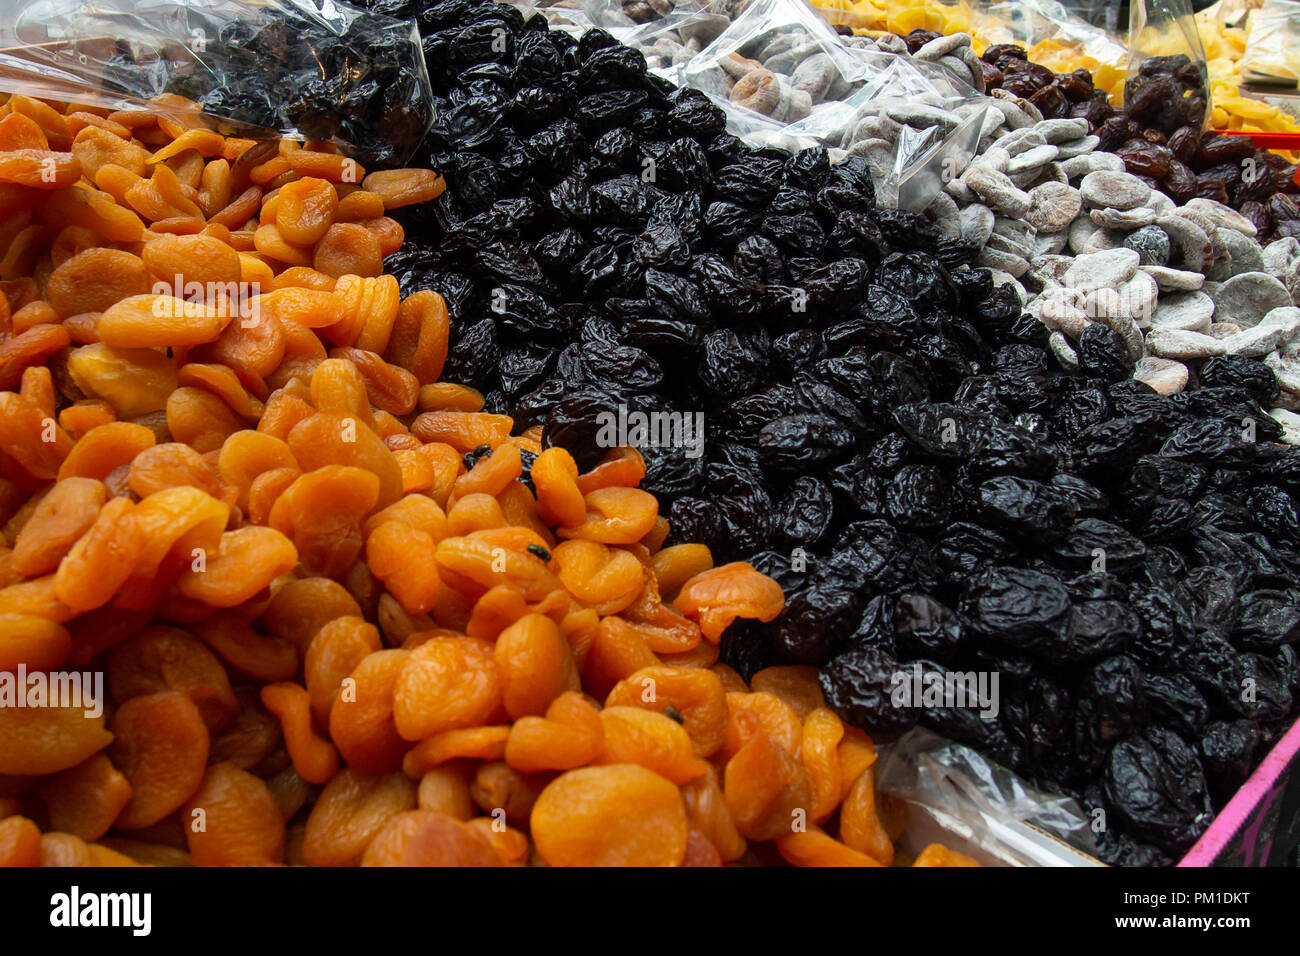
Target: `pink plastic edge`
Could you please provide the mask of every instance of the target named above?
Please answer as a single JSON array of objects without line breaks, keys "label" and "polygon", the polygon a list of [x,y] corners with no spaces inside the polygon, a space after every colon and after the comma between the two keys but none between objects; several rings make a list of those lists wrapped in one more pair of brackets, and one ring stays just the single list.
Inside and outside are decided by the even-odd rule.
[{"label": "pink plastic edge", "polygon": [[1300,719],[1275,746],[1257,769],[1233,797],[1194,846],[1176,866],[1183,867],[1208,867],[1245,823],[1251,812],[1269,792],[1282,773],[1300,750]]}]

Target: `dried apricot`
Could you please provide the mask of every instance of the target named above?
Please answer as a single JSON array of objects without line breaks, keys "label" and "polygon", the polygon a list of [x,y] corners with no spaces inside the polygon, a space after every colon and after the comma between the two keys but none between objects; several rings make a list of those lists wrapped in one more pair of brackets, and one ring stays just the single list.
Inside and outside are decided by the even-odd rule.
[{"label": "dried apricot", "polygon": [[757,619],[766,622],[775,619],[784,608],[784,596],[779,585],[770,578],[756,571],[752,566],[742,562],[734,562],[699,573],[684,584],[674,602],[677,608],[689,618],[699,621],[704,637],[714,643],[719,641],[723,632],[737,617]]},{"label": "dried apricot", "polygon": [[121,829],[138,829],[150,826],[177,810],[198,788],[203,779],[210,741],[209,734],[198,708],[188,695],[177,691],[163,691],[126,700],[115,712],[112,725],[114,737],[109,756],[131,784],[131,797],[116,819],[115,826]]},{"label": "dried apricot", "polygon": [[36,775],[54,773],[77,765],[112,742],[114,737],[104,727],[103,700],[84,699],[83,706],[48,706],[48,699],[37,706],[32,706],[32,694],[28,693],[26,707],[0,706],[0,774]]},{"label": "dried apricot", "polygon": [[95,754],[82,763],[45,780],[40,784],[39,791],[44,801],[52,829],[72,834],[86,841],[96,841],[107,832],[130,799],[131,787],[125,776],[115,768],[104,754]]},{"label": "dried apricot", "polygon": [[694,756],[691,740],[679,723],[662,713],[634,707],[605,707],[600,713],[604,734],[605,746],[601,759],[603,763],[637,763],[679,784],[683,784],[704,772],[704,763]]},{"label": "dried apricot", "polygon": [[634,763],[608,766],[581,768],[565,772],[544,789],[533,809],[529,824],[539,855],[551,866],[673,866],[681,864],[686,851],[687,825],[685,808],[679,791],[670,781]]},{"label": "dried apricot", "polygon": [[201,866],[229,866],[280,862],[284,855],[285,825],[274,797],[264,782],[257,777],[229,763],[218,763],[209,768],[181,814],[189,850],[195,864]]},{"label": "dried apricot", "polygon": [[368,845],[361,861],[361,866],[442,866],[477,867],[498,866],[501,862],[490,842],[475,829],[443,813],[426,810],[407,810],[392,816]]},{"label": "dried apricot", "polygon": [[309,694],[301,685],[290,683],[277,683],[263,686],[261,692],[262,704],[279,719],[285,744],[297,774],[309,783],[324,784],[337,773],[339,766],[338,752],[330,741],[319,736],[313,731]]},{"label": "dried apricot", "polygon": [[554,700],[567,691],[580,690],[580,679],[568,645],[554,621],[540,614],[527,614],[500,632],[495,644],[494,655],[502,686],[502,703],[511,718],[543,714]]},{"label": "dried apricot", "polygon": [[567,691],[551,702],[544,717],[526,716],[516,720],[510,728],[504,754],[506,762],[521,773],[534,773],[547,770],[568,770],[596,761],[604,749],[604,728],[599,711],[590,704],[577,692]]},{"label": "dried apricot", "polygon": [[652,666],[638,670],[615,685],[606,698],[605,707],[620,706],[638,707],[668,714],[680,723],[691,740],[694,753],[701,757],[709,757],[725,743],[728,709],[726,694],[722,683],[715,673],[702,669],[686,669],[669,666]]},{"label": "dried apricot", "polygon": [[121,703],[133,698],[167,690],[184,692],[195,703],[206,726],[214,732],[228,725],[240,711],[241,706],[233,691],[228,677],[219,660],[200,640],[177,628],[158,625],[147,629],[110,648],[107,660],[107,676],[114,699]]},{"label": "dried apricot", "polygon": [[484,724],[501,704],[502,679],[490,645],[471,638],[435,638],[421,644],[412,651],[400,671],[395,688],[394,716],[398,732],[406,740],[417,741],[441,731]]},{"label": "dried apricot", "polygon": [[345,761],[356,771],[362,773],[383,773],[397,770],[410,744],[398,734],[394,718],[394,701],[397,679],[410,652],[402,649],[374,651],[363,658],[344,681],[343,688],[332,704],[329,717],[330,736]]},{"label": "dried apricot", "polygon": [[362,775],[346,767],[325,786],[308,816],[303,851],[304,861],[317,866],[358,865],[369,844],[390,818],[416,807],[416,785],[403,774]]}]

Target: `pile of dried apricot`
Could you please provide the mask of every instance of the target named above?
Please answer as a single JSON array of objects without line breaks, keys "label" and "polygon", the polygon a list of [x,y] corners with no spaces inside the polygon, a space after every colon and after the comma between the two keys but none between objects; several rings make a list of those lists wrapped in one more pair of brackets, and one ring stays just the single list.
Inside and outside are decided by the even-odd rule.
[{"label": "pile of dried apricot", "polygon": [[[212,133],[181,100],[160,101],[157,112],[110,112],[13,96],[0,107],[0,390],[0,689],[0,864],[703,865],[781,857],[800,865],[890,865],[902,818],[874,793],[872,741],[826,709],[811,668],[768,668],[747,685],[717,658],[720,635],[736,617],[772,620],[785,603],[778,584],[743,563],[716,567],[704,545],[661,546],[668,532],[635,449],[616,449],[585,474],[563,448],[542,449],[536,427],[519,435],[471,389],[438,381],[448,346],[448,310],[432,290],[402,298],[381,262],[404,238],[386,210],[438,197],[443,181],[429,170],[365,171],[321,144],[244,141]],[[961,865],[971,861],[933,845],[916,865]],[[80,676],[107,684],[94,700],[65,697]]]}]

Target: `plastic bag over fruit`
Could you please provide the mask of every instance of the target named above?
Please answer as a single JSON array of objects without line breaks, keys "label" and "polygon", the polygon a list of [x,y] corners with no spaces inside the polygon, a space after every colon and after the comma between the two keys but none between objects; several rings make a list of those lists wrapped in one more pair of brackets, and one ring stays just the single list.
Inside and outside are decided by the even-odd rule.
[{"label": "plastic bag over fruit", "polygon": [[1247,46],[1238,65],[1246,81],[1294,87],[1300,78],[1300,3],[1295,0],[1267,0],[1251,17]]},{"label": "plastic bag over fruit", "polygon": [[1211,105],[1207,60],[1188,0],[1132,0],[1130,12],[1129,59],[1124,89],[1124,108],[1129,118],[1168,135],[1186,125],[1203,127],[1209,120]]},{"label": "plastic bag over fruit", "polygon": [[[1030,60],[1058,72],[1068,72],[1081,66],[1095,72],[1099,66],[1120,72],[1127,66],[1128,50],[1124,42],[1104,27],[1082,18],[1055,0],[1026,0],[982,5],[972,16],[972,27],[978,36],[989,44],[1014,43],[1025,46]],[[1108,86],[1104,72],[1098,84],[1102,89]]]},{"label": "plastic bag over fruit", "polygon": [[431,90],[416,27],[330,0],[319,9],[307,0],[10,0],[13,18],[0,25],[0,90],[109,108],[162,110],[175,114],[194,113],[180,98],[197,103],[211,124],[224,133],[261,137],[285,135],[334,143],[367,167],[401,165],[413,153],[432,121]]},{"label": "plastic bag over fruit", "polygon": [[1015,774],[971,749],[923,728],[914,728],[892,743],[882,747],[876,771],[877,788],[881,794],[904,801],[909,814],[900,849],[913,853],[922,849],[907,842],[922,843],[938,840],[989,865],[1029,866],[1099,865],[1091,820],[1073,799],[1036,790]]},{"label": "plastic bag over fruit", "polygon": [[[919,190],[904,187],[955,138],[976,144],[984,105],[971,87],[939,65],[876,49],[870,38],[843,38],[802,0],[753,0],[727,25],[716,4],[698,12],[673,14],[661,21],[667,32],[645,26],[619,37],[656,59],[658,69],[676,68],[673,81],[703,91],[726,112],[730,131],[750,142],[794,151],[817,144],[867,157],[881,182],[876,195],[883,202],[921,209],[943,185],[935,175]],[[703,48],[681,61],[697,44]]]}]

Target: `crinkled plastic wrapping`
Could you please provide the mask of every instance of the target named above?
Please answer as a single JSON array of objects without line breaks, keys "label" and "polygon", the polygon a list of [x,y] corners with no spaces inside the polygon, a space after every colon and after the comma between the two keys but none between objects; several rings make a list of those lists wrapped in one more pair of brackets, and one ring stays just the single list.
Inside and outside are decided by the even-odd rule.
[{"label": "crinkled plastic wrapping", "polygon": [[[311,0],[8,0],[14,16],[0,25],[0,90],[117,109],[157,109],[156,98],[170,94],[198,103],[213,125],[227,133],[258,136],[283,135],[332,142],[368,166],[399,165],[411,156],[432,122],[431,90],[416,26],[328,0],[318,8]],[[169,96],[167,111],[187,112]]]},{"label": "crinkled plastic wrapping", "polygon": [[1112,35],[1120,32],[1127,26],[1118,22],[1121,5],[1113,0],[1064,0],[1063,5],[1074,16]]},{"label": "crinkled plastic wrapping", "polygon": [[699,9],[691,11],[680,7],[664,17],[620,31],[613,31],[623,43],[641,51],[646,58],[648,69],[653,73],[680,84],[680,75],[685,65],[726,30],[731,22],[728,17],[720,13]]},{"label": "crinkled plastic wrapping", "polygon": [[985,6],[974,18],[974,26],[979,36],[990,44],[1005,43],[1018,43],[1030,51],[1030,59],[1054,69],[1050,54],[1055,51],[1069,51],[1070,55],[1088,57],[1099,63],[1123,69],[1128,61],[1128,48],[1113,32],[1081,18],[1055,0],[1016,0]]},{"label": "crinkled plastic wrapping", "polygon": [[[755,144],[795,150],[815,145],[866,155],[879,177],[878,199],[920,210],[941,190],[946,148],[956,139],[974,147],[983,115],[983,99],[941,66],[915,61],[909,56],[879,51],[839,35],[802,0],[752,0],[742,6],[719,0],[697,11],[680,7],[639,26],[618,26],[627,6],[619,0],[587,0],[587,16],[647,56],[650,70],[679,84],[702,90],[726,112],[730,131]],[[909,107],[924,120],[918,128],[906,127],[889,116]]]},{"label": "crinkled plastic wrapping", "polygon": [[[988,862],[1006,865],[1096,865],[1096,847],[1089,819],[1073,799],[1037,791],[1018,776],[971,749],[922,728],[912,729],[893,743],[881,747],[875,776],[878,791],[908,803],[911,838],[927,841],[938,835],[947,845]],[[918,811],[925,821],[911,819],[912,811]],[[903,846],[904,851],[917,852],[921,846]]]},{"label": "crinkled plastic wrapping", "polygon": [[584,0],[558,0],[554,3],[535,4],[522,0],[498,0],[519,9],[526,19],[535,14],[540,14],[545,17],[550,28],[575,35],[579,35],[587,30],[600,25],[589,16]]},{"label": "crinkled plastic wrapping", "polygon": [[1287,80],[1293,86],[1300,77],[1300,3],[1293,0],[1267,0],[1251,18],[1247,45],[1239,64],[1243,76],[1249,81],[1272,83]]},{"label": "crinkled plastic wrapping", "polygon": [[1125,92],[1125,111],[1135,114],[1139,121],[1158,126],[1141,116],[1142,110],[1133,110],[1135,93],[1144,73],[1158,64],[1169,64],[1175,59],[1187,58],[1188,64],[1184,69],[1188,74],[1195,73],[1194,80],[1183,85],[1196,87],[1190,96],[1203,100],[1203,108],[1187,112],[1184,121],[1203,126],[1208,124],[1212,107],[1208,75],[1207,59],[1194,18],[1189,0],[1130,0],[1129,56]]},{"label": "crinkled plastic wrapping", "polygon": [[731,10],[731,0],[646,0],[560,0],[561,3],[580,5],[593,24],[611,32],[619,28],[630,28],[657,23],[666,19],[700,12],[707,7],[716,6],[719,14],[730,20],[735,11]]}]

